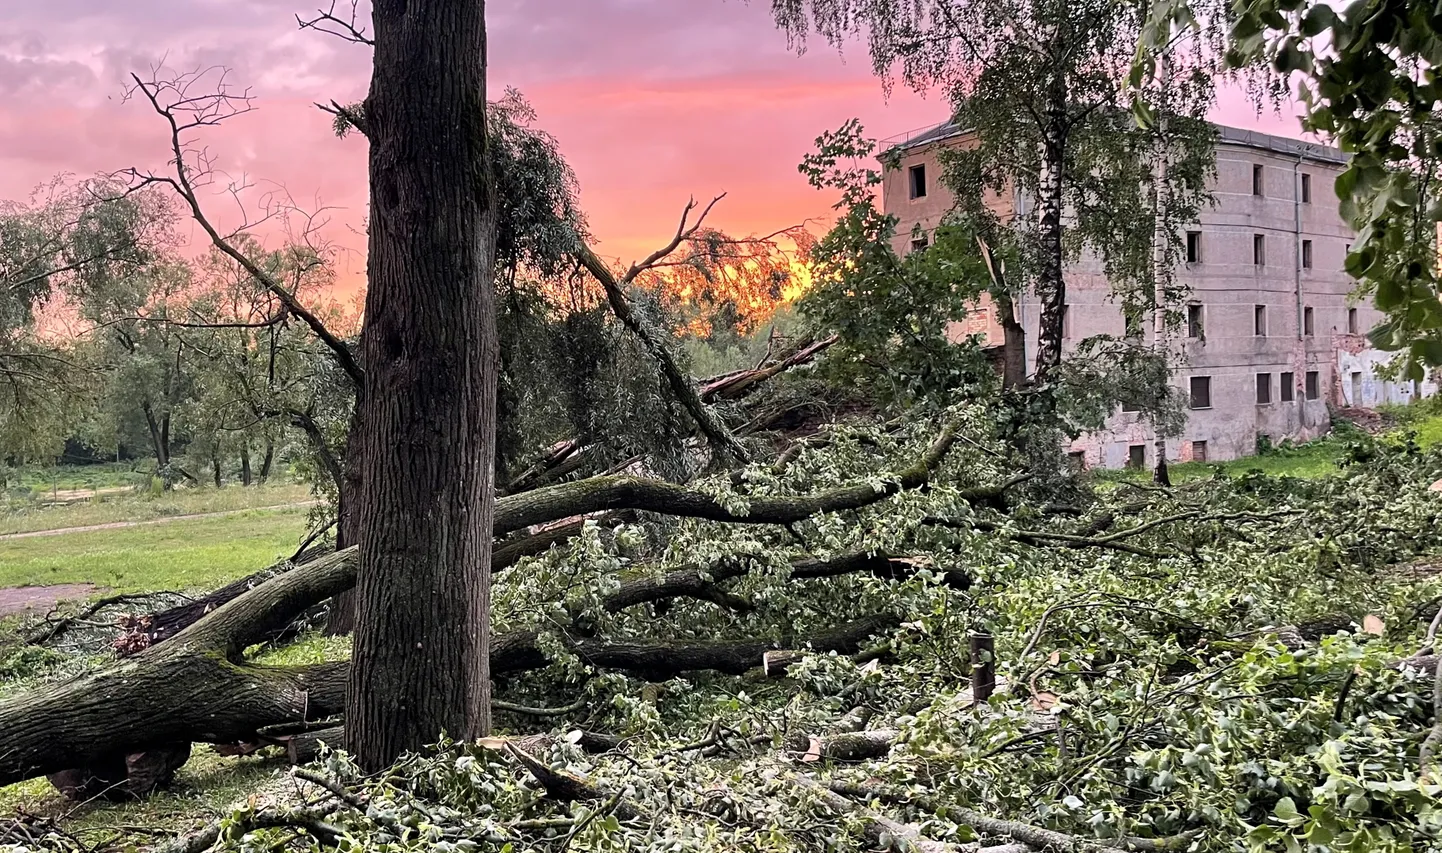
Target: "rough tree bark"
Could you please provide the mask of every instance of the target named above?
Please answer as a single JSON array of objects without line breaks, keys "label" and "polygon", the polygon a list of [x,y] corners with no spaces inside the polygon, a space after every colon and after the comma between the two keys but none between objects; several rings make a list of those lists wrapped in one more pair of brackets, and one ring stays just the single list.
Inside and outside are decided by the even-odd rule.
[{"label": "rough tree bark", "polygon": [[1039,180],[1037,238],[1039,243],[1040,265],[1036,287],[1041,304],[1035,374],[1037,383],[1045,383],[1061,363],[1066,303],[1063,257],[1063,190],[1067,126],[1065,81],[1058,72],[1050,82],[1045,109]]},{"label": "rough tree bark", "polygon": [[358,438],[362,478],[357,510],[361,527],[357,579],[358,620],[348,698],[347,746],[363,768],[388,766],[404,751],[423,748],[443,733],[476,738],[489,730],[489,609],[497,348],[493,283],[496,211],[486,159],[486,37],[484,0],[377,0],[373,6],[374,52],[372,81],[365,104],[371,195],[369,274],[362,353],[366,368]]}]

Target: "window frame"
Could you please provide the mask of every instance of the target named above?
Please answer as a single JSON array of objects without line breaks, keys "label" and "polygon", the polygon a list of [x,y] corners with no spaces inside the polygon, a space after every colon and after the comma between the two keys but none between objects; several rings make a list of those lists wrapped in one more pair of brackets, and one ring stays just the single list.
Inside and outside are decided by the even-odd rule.
[{"label": "window frame", "polygon": [[[1188,377],[1188,410],[1207,410],[1212,408],[1211,393],[1211,375],[1201,375]],[[1197,405],[1198,399],[1198,382],[1201,382],[1205,398],[1205,405]]]},{"label": "window frame", "polygon": [[917,163],[909,165],[907,170],[909,195],[910,200],[917,200],[926,198],[928,194],[926,167],[926,163]]},{"label": "window frame", "polygon": [[1272,396],[1272,374],[1269,372],[1255,374],[1255,391],[1256,405],[1260,406],[1271,405],[1273,401]]}]

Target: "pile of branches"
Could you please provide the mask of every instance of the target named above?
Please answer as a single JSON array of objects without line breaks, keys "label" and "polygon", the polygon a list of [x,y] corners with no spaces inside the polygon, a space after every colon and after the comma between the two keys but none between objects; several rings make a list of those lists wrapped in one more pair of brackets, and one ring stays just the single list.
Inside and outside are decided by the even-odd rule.
[{"label": "pile of branches", "polygon": [[[502,737],[410,757],[381,777],[365,777],[327,746],[343,742],[345,661],[278,667],[245,655],[245,648],[353,581],[353,551],[328,554],[275,576],[124,664],[0,703],[10,753],[0,757],[4,780],[83,767],[123,788],[125,758],[208,741],[233,754],[281,743],[302,769],[280,800],[247,803],[215,824],[178,831],[168,850],[237,849],[255,843],[318,851],[356,838],[365,850],[847,849],[859,843],[914,851],[1227,849],[1242,834],[1263,845],[1327,834],[1400,851],[1437,837],[1427,740],[1433,725],[1437,578],[1387,570],[1427,550],[1426,537],[1385,532],[1435,529],[1442,501],[1426,487],[1442,473],[1442,459],[1410,448],[1369,447],[1367,461],[1312,485],[1252,477],[1166,489],[1122,484],[1079,505],[1050,503],[1000,466],[975,417],[953,411],[949,427],[925,439],[922,428],[835,429],[780,460],[684,487],[620,476],[600,496],[569,483],[501,499],[497,534],[528,529],[563,510],[575,527],[497,578],[494,662]],[[666,544],[655,546],[645,532],[652,512],[668,512]],[[857,472],[891,470],[871,484]]]}]

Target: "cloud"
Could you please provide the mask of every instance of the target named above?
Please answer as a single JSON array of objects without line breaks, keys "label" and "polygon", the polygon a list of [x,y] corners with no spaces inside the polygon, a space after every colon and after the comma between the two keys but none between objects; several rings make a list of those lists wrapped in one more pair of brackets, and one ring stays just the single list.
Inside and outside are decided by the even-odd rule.
[{"label": "cloud", "polygon": [[[818,134],[858,115],[872,134],[884,137],[936,123],[947,113],[945,103],[898,89],[888,101],[860,44],[841,51],[816,47],[799,57],[774,26],[765,0],[491,0],[487,3],[491,94],[515,85],[534,103],[542,126],[557,137],[582,182],[582,198],[604,253],[629,259],[645,254],[667,238],[687,197],[729,193],[714,215],[716,225],[742,233],[764,232],[829,213],[829,199],[807,187],[795,168]],[[204,141],[227,172],[282,185],[308,205],[335,205],[331,237],[353,250],[362,250],[367,183],[363,140],[337,140],[313,101],[360,99],[369,83],[368,50],[319,33],[298,31],[294,20],[330,0],[48,0],[43,3],[10,3],[0,27],[0,197],[18,197],[59,171],[86,174],[134,165],[160,167],[165,163],[165,129],[143,104],[120,102],[127,75],[164,61],[171,70],[226,65],[239,85],[252,87],[257,110],[204,135]],[[1295,135],[1295,118],[1255,116],[1239,92],[1223,92],[1216,115],[1229,123]]]}]

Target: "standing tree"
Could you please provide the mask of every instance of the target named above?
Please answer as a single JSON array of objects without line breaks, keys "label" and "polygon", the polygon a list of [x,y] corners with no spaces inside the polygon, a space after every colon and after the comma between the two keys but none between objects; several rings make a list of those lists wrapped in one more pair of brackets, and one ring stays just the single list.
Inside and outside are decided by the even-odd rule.
[{"label": "standing tree", "polygon": [[364,767],[377,769],[447,733],[457,736],[483,736],[490,726],[489,611],[497,350],[493,280],[496,210],[487,168],[485,7],[483,0],[380,0],[373,5],[374,61],[370,90],[364,104],[371,192],[366,325],[361,347],[365,370],[358,440],[363,482],[359,498],[358,620],[348,701],[347,745]]},{"label": "standing tree", "polygon": [[[1066,296],[1065,265],[1089,252],[1097,256],[1126,312],[1139,316],[1157,308],[1156,296],[1178,297],[1169,272],[1176,265],[1152,263],[1153,231],[1167,234],[1166,256],[1174,260],[1181,251],[1182,230],[1209,197],[1205,185],[1213,167],[1213,134],[1202,118],[1212,96],[1209,55],[1198,40],[1168,44],[1175,66],[1169,87],[1151,86],[1139,98],[1143,108],[1164,110],[1173,117],[1168,124],[1140,126],[1126,113],[1126,75],[1149,5],[1115,0],[923,0],[772,0],[775,19],[794,44],[802,46],[813,30],[838,48],[851,34],[866,33],[875,73],[888,83],[898,65],[905,83],[919,92],[940,90],[952,101],[954,123],[972,133],[972,143],[950,155],[947,174],[962,214],[990,245],[1020,259],[1022,276],[1008,276],[1012,295],[997,294],[1003,327],[1017,331],[1010,306],[1023,286],[1032,286],[1041,302],[1035,365],[1035,382],[1047,384],[1061,363]],[[1017,193],[1035,203],[1029,219],[1021,208],[1011,222],[999,222],[982,201],[989,192]],[[1162,149],[1168,152],[1165,192],[1158,196],[1151,166]],[[1168,281],[1155,281],[1159,269]]]}]

